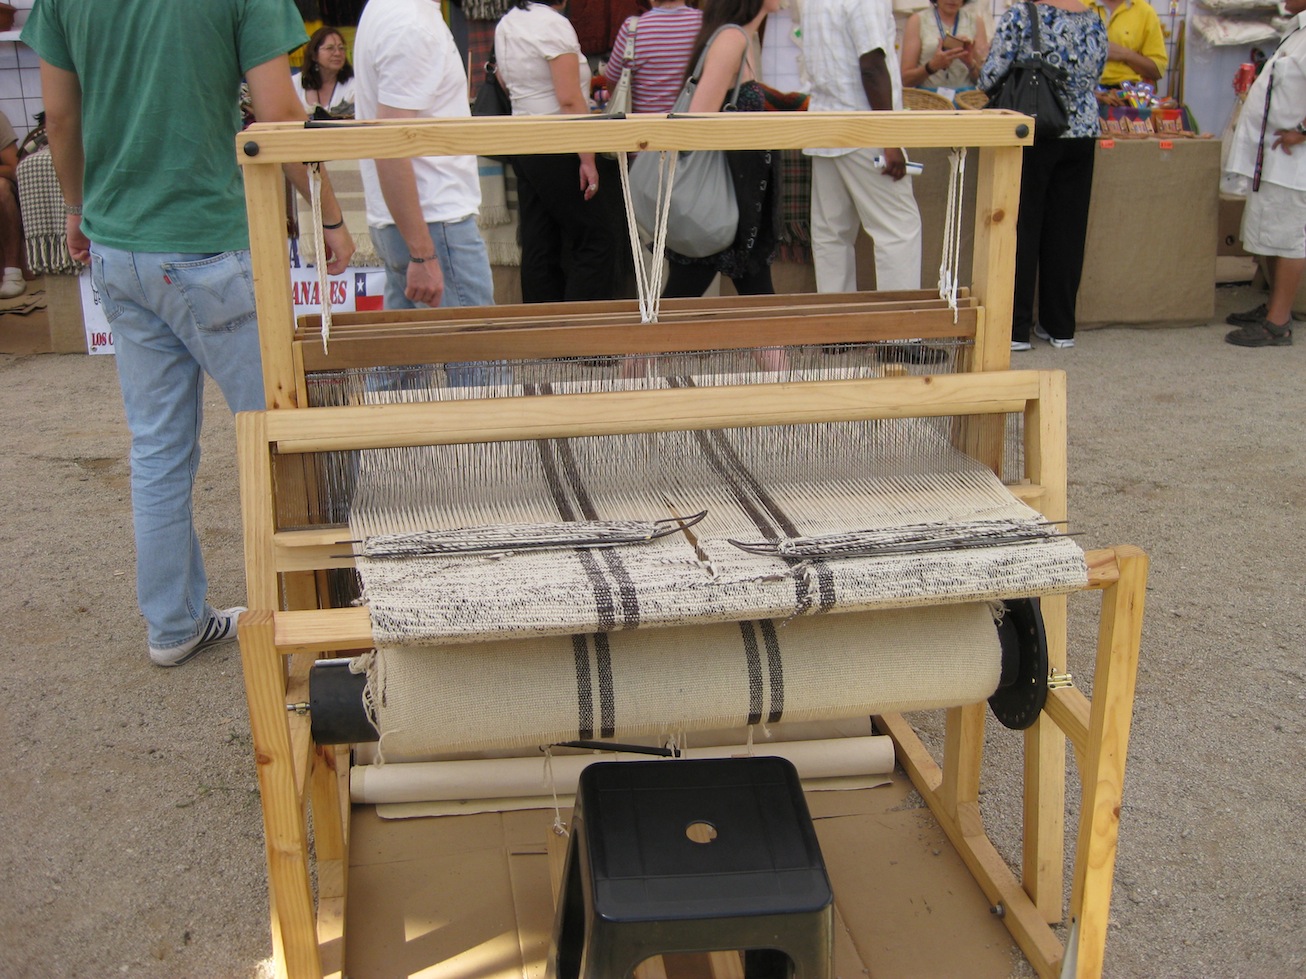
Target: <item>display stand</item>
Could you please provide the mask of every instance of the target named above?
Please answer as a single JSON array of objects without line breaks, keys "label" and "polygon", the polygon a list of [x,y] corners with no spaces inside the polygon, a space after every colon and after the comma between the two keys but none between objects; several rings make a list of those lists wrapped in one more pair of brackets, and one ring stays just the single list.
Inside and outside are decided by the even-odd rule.
[{"label": "display stand", "polygon": [[1214,316],[1219,215],[1220,143],[1213,139],[1149,138],[1100,140],[1097,146],[1083,272],[1075,316],[1080,326],[1132,324],[1207,324]]}]

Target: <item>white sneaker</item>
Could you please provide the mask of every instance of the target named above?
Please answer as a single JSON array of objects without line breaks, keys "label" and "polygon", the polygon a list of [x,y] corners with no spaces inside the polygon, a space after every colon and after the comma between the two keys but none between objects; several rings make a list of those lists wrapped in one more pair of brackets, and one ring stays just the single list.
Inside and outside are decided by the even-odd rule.
[{"label": "white sneaker", "polygon": [[10,267],[4,269],[3,277],[0,281],[0,299],[10,299],[22,295],[26,290],[26,283],[21,269]]},{"label": "white sneaker", "polygon": [[1051,346],[1057,349],[1066,349],[1075,347],[1075,342],[1073,338],[1054,338],[1043,329],[1040,324],[1036,323],[1033,328],[1034,335],[1040,339],[1047,341]]},{"label": "white sneaker", "polygon": [[1011,343],[1011,351],[1016,352],[1030,351],[1032,349],[1032,345],[1030,341],[1023,341],[1013,340]]},{"label": "white sneaker", "polygon": [[238,606],[219,611],[212,611],[205,623],[204,627],[197,636],[179,645],[162,649],[150,646],[149,653],[152,662],[159,666],[168,667],[179,666],[187,662],[203,650],[216,645],[231,641],[237,638],[237,619],[247,608]]}]

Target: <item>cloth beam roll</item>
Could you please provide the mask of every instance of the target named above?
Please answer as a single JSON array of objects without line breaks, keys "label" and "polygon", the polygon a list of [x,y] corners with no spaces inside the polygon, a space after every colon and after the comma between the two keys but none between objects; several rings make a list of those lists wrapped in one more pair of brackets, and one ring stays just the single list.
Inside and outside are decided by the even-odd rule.
[{"label": "cloth beam roll", "polygon": [[998,687],[1002,658],[989,602],[933,607],[560,637],[435,648],[385,647],[358,659],[354,668],[368,672],[367,697],[381,735],[380,752],[406,756],[546,744],[577,739],[663,735],[714,728],[740,728],[752,724],[865,716],[873,713],[934,708],[983,701]]}]

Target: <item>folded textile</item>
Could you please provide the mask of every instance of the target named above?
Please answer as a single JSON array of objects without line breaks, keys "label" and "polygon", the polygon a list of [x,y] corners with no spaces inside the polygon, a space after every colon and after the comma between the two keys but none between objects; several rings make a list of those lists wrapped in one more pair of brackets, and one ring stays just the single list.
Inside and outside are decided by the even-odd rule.
[{"label": "folded textile", "polygon": [[38,274],[75,274],[80,268],[68,252],[66,238],[65,205],[48,147],[25,157],[18,165],[18,188],[25,235],[28,263],[32,271]]},{"label": "folded textile", "polygon": [[782,194],[782,224],[779,253],[781,260],[792,262],[807,262],[810,257],[810,223],[811,167],[810,158],[806,157],[800,149],[781,150]]}]

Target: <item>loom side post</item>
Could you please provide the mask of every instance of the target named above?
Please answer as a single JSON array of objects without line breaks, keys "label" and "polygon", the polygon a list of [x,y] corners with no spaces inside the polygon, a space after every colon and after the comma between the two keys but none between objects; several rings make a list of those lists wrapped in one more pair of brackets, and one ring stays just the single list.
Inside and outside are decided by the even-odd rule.
[{"label": "loom side post", "polygon": [[[1041,721],[1054,726],[1057,739],[1069,738],[1081,759],[1083,790],[1071,900],[1075,979],[1098,979],[1102,975],[1120,817],[1124,772],[1135,690],[1148,560],[1140,549],[1128,546],[1091,554],[1089,587],[1103,593],[1092,701],[1072,686],[1052,690]],[[1059,979],[1067,951],[1049,928],[1043,914],[983,832],[976,803],[960,802],[953,811],[946,787],[951,776],[940,767],[909,723],[900,715],[875,716],[876,727],[893,738],[898,759],[988,899],[1003,910],[1003,922],[1042,979]]]},{"label": "loom side post", "polygon": [[270,609],[257,609],[242,614],[239,625],[242,664],[254,743],[264,825],[275,964],[278,975],[322,976],[310,880],[307,832],[303,800],[296,786],[294,753],[285,707],[285,664],[275,645],[274,615]]},{"label": "loom side post", "polygon": [[[987,703],[979,703],[950,708],[946,712],[945,738],[940,793],[941,803],[952,819],[960,824],[963,812],[978,804]],[[976,826],[969,828],[972,832],[981,830]]]},{"label": "loom side post", "polygon": [[1020,146],[984,146],[979,153],[974,245],[971,284],[972,294],[986,311],[983,329],[977,337],[972,369],[980,371],[1006,370],[1010,365],[1010,347],[1013,300],[1011,285],[1014,280],[1016,247],[1016,220],[1018,212],[1023,150]]},{"label": "loom side post", "polygon": [[[1064,735],[1045,713],[1034,724],[1025,732],[1022,855],[1022,884],[1046,921],[1052,923],[1063,917],[1066,759]],[[1065,372],[1046,372],[1040,375],[1039,397],[1027,405],[1024,421],[1026,477],[1044,488],[1038,509],[1050,520],[1059,521],[1067,518],[1067,405]],[[1064,673],[1067,661],[1067,597],[1050,595],[1041,602],[1048,644],[1050,669]]]},{"label": "loom side post", "polygon": [[[275,551],[276,509],[272,460],[265,414],[255,411],[236,416],[247,590],[253,611],[243,614],[240,625],[241,654],[263,810],[274,959],[278,975],[323,975],[321,948],[326,948],[332,973],[343,972],[343,935],[347,853],[347,811],[339,793],[339,756],[322,757],[333,749],[313,749],[306,719],[287,714],[286,705],[296,684],[303,685],[312,654],[297,654],[288,673],[286,658],[276,649],[272,610],[282,607]],[[285,574],[286,594],[291,607],[317,608],[315,576],[311,571]],[[310,859],[304,801],[306,780],[313,797],[320,909],[315,916],[310,885]]]},{"label": "loom side post", "polygon": [[276,531],[274,489],[271,455],[268,448],[267,417],[261,412],[242,412],[236,416],[237,451],[242,518],[247,597],[250,609],[280,609],[274,537]]},{"label": "loom side post", "polygon": [[344,975],[345,953],[345,922],[348,875],[349,797],[348,789],[349,747],[341,745],[315,745],[310,783],[318,889],[317,940],[325,976],[330,979]]},{"label": "loom side post", "polygon": [[941,790],[945,774],[907,720],[897,713],[874,716],[875,728],[893,738],[897,758],[992,907],[1002,907],[1004,925],[1042,979],[1055,979],[1064,953],[1063,948],[1023,889],[1019,881],[983,830],[977,804],[972,802],[961,804],[954,815],[949,812]]},{"label": "loom side post", "polygon": [[[1010,368],[1010,343],[1012,328],[1013,295],[1011,287],[1015,273],[1016,236],[1023,149],[1018,146],[997,147],[987,146],[979,148],[978,173],[971,281],[971,292],[981,308],[973,350],[970,355],[969,370],[987,372]],[[999,416],[966,419],[964,451],[1000,472],[1002,462],[1003,421]]]},{"label": "loom side post", "polygon": [[1071,906],[1078,928],[1076,954],[1076,979],[1091,979],[1102,974],[1117,846],[1125,767],[1135,694],[1148,566],[1147,554],[1131,546],[1117,549],[1120,579],[1105,590],[1099,631],[1089,729],[1082,772],[1083,790]]},{"label": "loom side post", "polygon": [[246,164],[244,168],[245,193],[250,237],[250,249],[259,332],[266,404],[268,408],[299,407],[298,388],[291,351],[294,323],[294,309],[289,285],[290,277],[289,254],[283,221],[269,218],[284,214],[285,182],[281,166],[274,162]]}]

